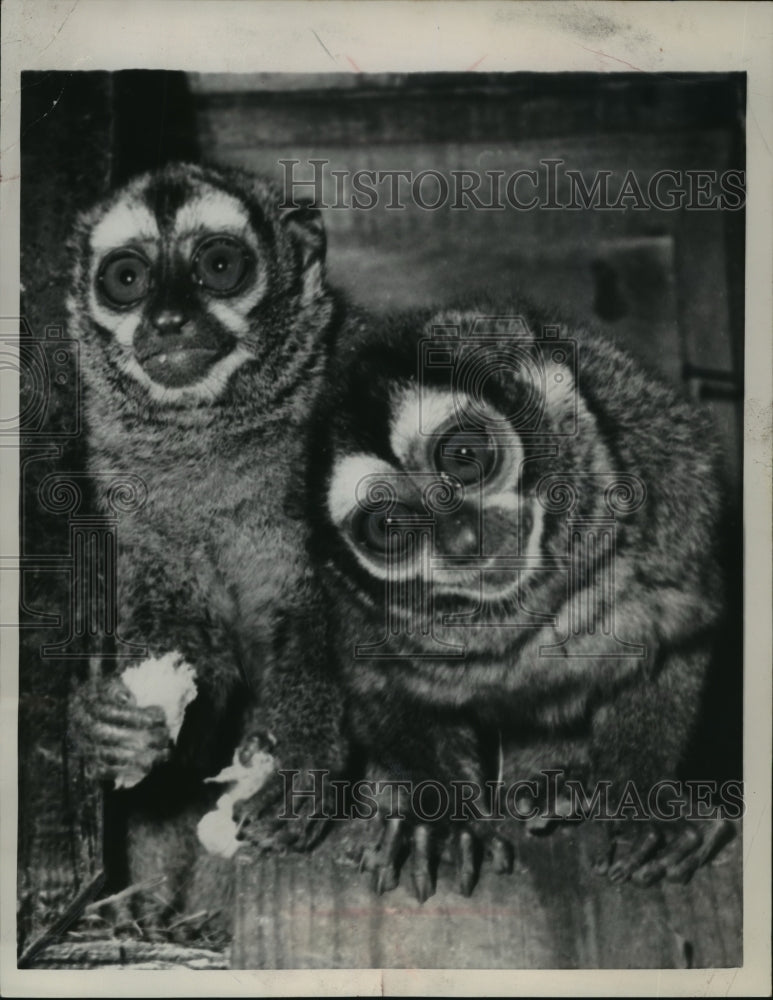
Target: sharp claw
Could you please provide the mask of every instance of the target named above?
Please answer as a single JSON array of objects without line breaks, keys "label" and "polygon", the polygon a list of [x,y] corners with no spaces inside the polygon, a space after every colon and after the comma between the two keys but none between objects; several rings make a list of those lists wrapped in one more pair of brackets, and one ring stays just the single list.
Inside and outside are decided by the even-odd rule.
[{"label": "sharp claw", "polygon": [[322,820],[307,820],[300,831],[296,834],[296,842],[300,850],[305,851],[309,851],[319,843],[326,833],[328,829],[328,825],[326,821]]},{"label": "sharp claw", "polygon": [[691,835],[684,838],[684,850],[674,852],[665,859],[665,877],[668,881],[684,883],[688,882],[697,869],[710,860],[734,835],[734,828],[727,820],[721,819],[703,826],[698,830],[691,830]]},{"label": "sharp claw", "polygon": [[477,881],[477,869],[475,855],[475,840],[469,831],[464,830],[459,834],[457,844],[457,856],[458,890],[462,896],[470,897]]},{"label": "sharp claw", "polygon": [[413,884],[416,897],[419,903],[422,904],[434,894],[434,886],[429,873],[420,873],[413,871]]},{"label": "sharp claw", "polygon": [[666,881],[686,884],[691,878],[700,865],[700,862],[696,859],[691,857],[684,860],[681,864],[666,868],[665,873]]},{"label": "sharp claw", "polygon": [[613,831],[596,826],[595,830],[598,838],[595,842],[596,848],[591,859],[591,871],[598,876],[607,876],[610,868],[614,861],[617,851],[617,842]]},{"label": "sharp claw", "polygon": [[474,873],[465,873],[460,876],[458,887],[459,893],[463,896],[468,898],[472,895],[476,882]]},{"label": "sharp claw", "polygon": [[630,879],[636,883],[643,885],[647,885],[659,878],[662,873],[657,858],[648,864],[662,844],[662,834],[654,827],[650,827],[646,832],[637,834],[636,838],[631,848],[610,866],[608,874],[611,881],[620,883]]},{"label": "sharp claw", "polygon": [[373,886],[375,891],[380,894],[395,888],[399,881],[399,860],[403,845],[403,829],[404,821],[398,818],[386,820],[380,841],[376,848],[368,848],[364,850],[360,864],[360,871],[365,870],[373,871]]},{"label": "sharp claw", "polygon": [[395,865],[402,846],[404,821],[400,818],[387,820],[384,831],[384,834],[380,849],[384,856],[386,864]]},{"label": "sharp claw", "polygon": [[434,893],[434,883],[432,875],[432,837],[430,828],[425,824],[420,824],[413,830],[413,847],[411,855],[412,871],[412,880],[417,900],[422,903]]},{"label": "sharp claw", "polygon": [[363,850],[359,860],[359,872],[368,871],[376,871],[378,867],[376,859],[376,851],[372,848],[363,849]]},{"label": "sharp claw", "polygon": [[631,880],[634,884],[644,886],[650,886],[659,880],[663,874],[663,865],[658,861],[652,861],[644,865],[631,875]]},{"label": "sharp claw", "polygon": [[399,883],[398,860],[403,844],[403,819],[392,819],[387,821],[381,846],[381,852],[383,856],[383,861],[377,879],[377,890],[380,894],[394,889]]},{"label": "sharp claw", "polygon": [[701,858],[702,862],[711,860],[719,850],[735,838],[736,834],[735,828],[732,822],[726,819],[722,819],[710,826],[708,834],[704,836],[704,845],[701,851]]},{"label": "sharp claw", "polygon": [[399,881],[396,866],[393,864],[384,864],[379,868],[375,874],[375,891],[380,895],[397,887]]},{"label": "sharp claw", "polygon": [[625,882],[630,878],[630,873],[626,865],[622,862],[617,861],[610,866],[608,872],[608,877],[611,882],[618,884]]}]

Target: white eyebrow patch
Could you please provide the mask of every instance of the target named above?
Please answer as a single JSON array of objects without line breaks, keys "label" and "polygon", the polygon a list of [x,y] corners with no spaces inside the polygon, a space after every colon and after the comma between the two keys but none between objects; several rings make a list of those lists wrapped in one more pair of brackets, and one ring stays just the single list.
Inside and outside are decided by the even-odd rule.
[{"label": "white eyebrow patch", "polygon": [[[135,334],[140,324],[140,317],[134,313],[123,315],[112,314],[99,308],[97,316],[101,324],[108,329],[112,329],[113,334],[117,342],[127,349],[132,348]],[[111,327],[111,322],[115,325]]]},{"label": "white eyebrow patch", "polygon": [[392,395],[392,409],[394,419],[390,442],[393,452],[403,464],[408,465],[417,458],[417,448],[422,438],[436,433],[444,424],[449,422],[465,409],[468,399],[464,394],[418,386],[400,389]]},{"label": "white eyebrow patch", "polygon": [[245,231],[250,231],[250,220],[244,205],[236,198],[222,191],[211,189],[207,193],[193,199],[181,207],[174,219],[174,234],[179,235],[202,229],[214,231],[236,231],[243,235]]},{"label": "white eyebrow patch", "polygon": [[209,313],[215,317],[227,331],[237,337],[245,337],[250,331],[250,324],[245,315],[252,304],[239,302],[239,310],[235,309],[228,301],[222,301],[214,300],[207,303],[206,308]]},{"label": "white eyebrow patch", "polygon": [[152,241],[159,239],[159,232],[156,220],[146,207],[138,203],[119,203],[107,212],[92,230],[91,245],[94,252],[100,254],[133,242]]},{"label": "white eyebrow patch", "polygon": [[340,526],[358,505],[358,497],[363,498],[367,495],[368,484],[362,480],[377,476],[386,478],[395,476],[396,471],[390,464],[368,453],[355,453],[344,458],[335,465],[330,482],[327,499],[328,509],[333,523]]},{"label": "white eyebrow patch", "polygon": [[572,407],[575,403],[577,392],[572,372],[568,365],[559,365],[551,361],[545,365],[545,390],[548,406],[555,412],[559,410]]}]

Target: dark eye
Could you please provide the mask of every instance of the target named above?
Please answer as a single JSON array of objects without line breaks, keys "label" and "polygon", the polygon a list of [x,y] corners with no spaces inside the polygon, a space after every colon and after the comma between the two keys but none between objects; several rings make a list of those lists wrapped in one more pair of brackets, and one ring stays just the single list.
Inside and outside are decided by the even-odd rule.
[{"label": "dark eye", "polygon": [[134,250],[121,250],[110,254],[101,265],[98,277],[100,290],[108,301],[115,305],[126,306],[137,302],[146,296],[150,286],[150,266],[146,259]]},{"label": "dark eye", "polygon": [[192,272],[194,281],[208,290],[220,294],[227,294],[236,291],[242,284],[247,273],[251,257],[246,247],[239,241],[232,237],[218,236],[207,239],[197,249],[192,260]]},{"label": "dark eye", "polygon": [[437,471],[453,476],[466,485],[485,481],[493,475],[499,466],[500,455],[495,438],[486,431],[463,432],[456,428],[441,436],[435,448],[434,461]]},{"label": "dark eye", "polygon": [[389,511],[369,512],[360,510],[355,515],[352,526],[355,542],[375,552],[384,553],[388,551],[390,526],[393,530],[406,529],[400,531],[400,537],[396,540],[399,551],[403,551],[408,545],[411,526],[417,526],[422,520],[421,515],[406,504],[396,503]]}]

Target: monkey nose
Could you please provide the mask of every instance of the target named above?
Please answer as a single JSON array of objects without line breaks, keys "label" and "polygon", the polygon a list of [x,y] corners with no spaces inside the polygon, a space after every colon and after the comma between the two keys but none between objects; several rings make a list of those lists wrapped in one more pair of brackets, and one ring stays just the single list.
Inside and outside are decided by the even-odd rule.
[{"label": "monkey nose", "polygon": [[161,308],[150,318],[153,325],[161,334],[178,332],[186,321],[186,316],[182,309],[176,308]]},{"label": "monkey nose", "polygon": [[480,539],[478,526],[472,515],[451,515],[444,517],[438,518],[438,542],[439,548],[444,555],[455,556],[472,556],[480,554]]}]

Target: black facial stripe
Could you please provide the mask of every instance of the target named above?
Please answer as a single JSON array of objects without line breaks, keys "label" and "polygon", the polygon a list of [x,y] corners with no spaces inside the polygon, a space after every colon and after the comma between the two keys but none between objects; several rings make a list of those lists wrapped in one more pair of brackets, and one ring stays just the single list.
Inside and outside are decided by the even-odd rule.
[{"label": "black facial stripe", "polygon": [[612,459],[612,468],[626,468],[626,464],[622,459],[618,442],[619,430],[615,420],[609,417],[604,408],[600,403],[595,393],[579,368],[578,386],[583,403],[591,414],[595,418],[597,430]]},{"label": "black facial stripe", "polygon": [[[162,235],[169,235],[178,212],[187,203],[206,195],[208,187],[233,198],[244,208],[245,223],[258,237],[259,248],[256,265],[258,272],[268,269],[269,286],[276,284],[275,268],[272,263],[275,256],[276,236],[272,226],[258,204],[235,182],[230,182],[228,175],[221,176],[199,168],[193,182],[176,174],[171,167],[169,171],[153,179],[143,191],[143,199],[156,218]],[[207,230],[201,234],[203,239],[210,234]]]},{"label": "black facial stripe", "polygon": [[143,191],[143,199],[146,205],[158,220],[159,227],[162,232],[170,229],[179,210],[196,195],[196,187],[183,178],[166,175],[162,175],[153,179]]},{"label": "black facial stripe", "polygon": [[[276,243],[274,230],[261,209],[256,198],[250,196],[235,180],[231,181],[227,171],[223,175],[213,174],[203,168],[200,179],[201,183],[232,197],[243,205],[245,212],[245,217],[253,231],[258,235],[259,242],[265,246],[267,254],[261,256],[272,258]],[[265,261],[261,259],[258,266],[265,266]],[[194,197],[198,192],[194,189],[193,193]]]},{"label": "black facial stripe", "polygon": [[[391,392],[399,380],[391,380],[378,358],[370,359],[363,357],[363,363],[357,370],[356,377],[347,384],[343,399],[332,415],[334,427],[342,432],[343,439],[351,438],[353,444],[344,446],[345,450],[357,450],[372,454],[396,467],[402,467],[392,448],[391,434],[394,417]],[[403,380],[406,386],[410,384],[407,378]]]},{"label": "black facial stripe", "polygon": [[161,257],[161,268],[155,289],[151,291],[148,301],[148,309],[150,313],[165,308],[179,308],[185,311],[191,309],[195,302],[194,288],[191,281],[188,266],[176,262],[170,263],[165,252]]},{"label": "black facial stripe", "polygon": [[260,243],[264,245],[268,253],[272,257],[276,242],[274,230],[260,209],[254,205],[249,205],[248,210],[249,218],[251,227],[258,235]]},{"label": "black facial stripe", "polygon": [[[322,347],[316,347],[309,352],[301,365],[295,371],[292,377],[272,398],[272,406],[276,409],[280,408],[287,398],[294,395],[303,384],[308,382],[310,375],[319,364],[322,353]],[[293,351],[293,355],[298,353],[300,345]]]}]

